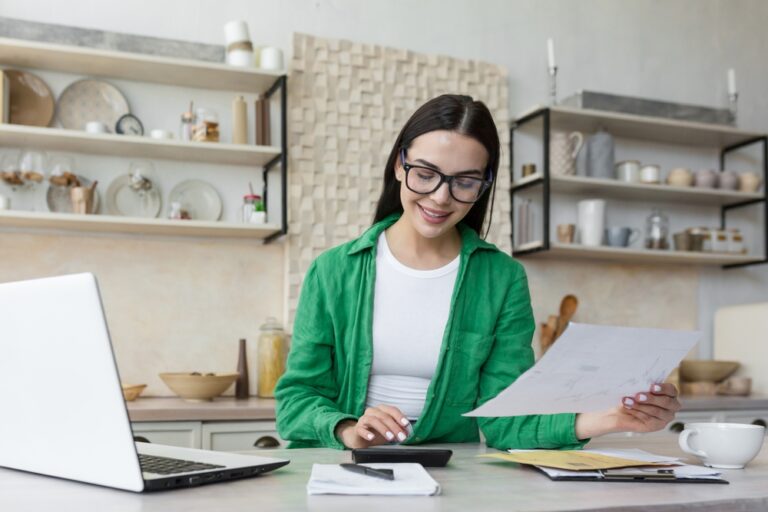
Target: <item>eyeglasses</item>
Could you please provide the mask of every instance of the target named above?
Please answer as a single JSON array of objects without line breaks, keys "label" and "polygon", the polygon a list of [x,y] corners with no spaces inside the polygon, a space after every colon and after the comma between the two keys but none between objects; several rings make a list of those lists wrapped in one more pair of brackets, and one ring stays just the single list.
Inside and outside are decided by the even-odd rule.
[{"label": "eyeglasses", "polygon": [[446,175],[432,168],[410,164],[405,161],[405,152],[403,148],[400,153],[402,166],[406,174],[405,183],[408,189],[417,194],[426,195],[437,191],[443,183],[448,183],[450,195],[455,200],[461,203],[469,204],[477,202],[492,183],[492,173],[489,179],[485,179],[461,175]]}]

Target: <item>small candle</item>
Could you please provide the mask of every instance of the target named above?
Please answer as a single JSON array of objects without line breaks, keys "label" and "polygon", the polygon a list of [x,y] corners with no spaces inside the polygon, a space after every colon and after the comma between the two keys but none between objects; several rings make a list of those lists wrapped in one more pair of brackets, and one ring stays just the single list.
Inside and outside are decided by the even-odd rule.
[{"label": "small candle", "polygon": [[547,42],[548,60],[548,65],[549,69],[553,69],[555,66],[554,45],[553,40],[552,38],[548,38]]},{"label": "small candle", "polygon": [[731,69],[728,70],[727,78],[728,76],[728,91],[729,95],[733,95],[736,94],[736,87],[735,70],[731,68]]}]

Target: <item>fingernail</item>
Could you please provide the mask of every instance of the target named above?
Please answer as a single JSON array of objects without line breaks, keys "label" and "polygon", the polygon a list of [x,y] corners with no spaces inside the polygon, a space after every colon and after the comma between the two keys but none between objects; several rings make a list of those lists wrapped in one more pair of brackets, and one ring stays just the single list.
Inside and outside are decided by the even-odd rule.
[{"label": "fingernail", "polygon": [[387,431],[385,435],[386,439],[390,441],[394,439],[394,436],[392,432]]},{"label": "fingernail", "polygon": [[654,384],[652,390],[655,392],[660,392],[661,390],[661,386],[657,384],[655,386]]},{"label": "fingernail", "polygon": [[630,407],[635,403],[633,399],[628,397],[624,399],[623,402],[625,406]]},{"label": "fingernail", "polygon": [[402,442],[403,441],[406,439],[406,435],[403,433],[401,432],[397,434],[398,439]]},{"label": "fingernail", "polygon": [[370,433],[366,435],[367,440],[373,440],[374,436],[372,433]]},{"label": "fingernail", "polygon": [[403,417],[402,419],[401,417],[401,424],[405,426],[409,425],[409,420],[407,418]]},{"label": "fingernail", "polygon": [[647,395],[643,394],[641,394],[638,396],[638,400],[642,402],[648,401],[646,400],[648,399]]}]

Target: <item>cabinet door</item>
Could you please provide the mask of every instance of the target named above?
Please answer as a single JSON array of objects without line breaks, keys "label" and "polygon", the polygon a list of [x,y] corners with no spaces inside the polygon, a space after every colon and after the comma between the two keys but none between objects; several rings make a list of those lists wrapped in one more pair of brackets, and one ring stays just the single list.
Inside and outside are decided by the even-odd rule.
[{"label": "cabinet door", "polygon": [[244,422],[206,422],[202,424],[202,447],[209,450],[232,452],[284,447],[286,443],[278,437],[274,421]]},{"label": "cabinet door", "polygon": [[174,446],[193,448],[201,448],[201,422],[134,422],[132,425],[134,440]]}]

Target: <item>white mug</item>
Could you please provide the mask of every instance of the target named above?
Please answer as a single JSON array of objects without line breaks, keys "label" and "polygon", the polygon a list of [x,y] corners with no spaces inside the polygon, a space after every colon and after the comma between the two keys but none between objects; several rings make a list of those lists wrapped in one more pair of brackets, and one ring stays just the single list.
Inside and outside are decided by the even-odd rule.
[{"label": "white mug", "polygon": [[260,52],[260,66],[262,69],[275,70],[283,70],[283,55],[281,49],[274,47],[263,47]]},{"label": "white mug", "polygon": [[90,121],[85,124],[85,131],[89,133],[109,133],[109,129],[107,125],[100,121]]},{"label": "white mug", "polygon": [[763,445],[765,433],[765,426],[731,423],[692,423],[685,424],[685,428],[679,437],[679,446],[685,452],[700,458],[705,465],[716,468],[731,469],[741,469],[758,454]]},{"label": "white mug", "polygon": [[605,223],[605,211],[606,201],[599,199],[592,199],[588,200],[583,200],[578,202],[578,219],[577,223],[579,240],[582,245],[591,246],[601,246],[603,242]]}]

